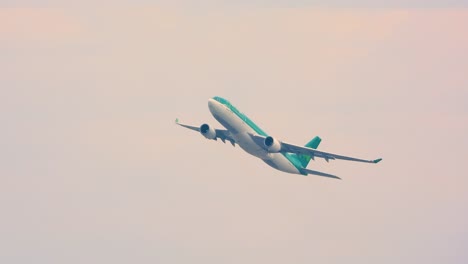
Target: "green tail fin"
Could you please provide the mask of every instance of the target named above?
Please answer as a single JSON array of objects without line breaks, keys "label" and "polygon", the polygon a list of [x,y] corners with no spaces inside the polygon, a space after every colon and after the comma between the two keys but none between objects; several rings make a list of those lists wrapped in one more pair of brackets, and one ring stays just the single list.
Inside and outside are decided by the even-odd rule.
[{"label": "green tail fin", "polygon": [[[316,149],[319,145],[321,141],[321,138],[317,136],[315,137],[304,146],[306,147]],[[303,167],[306,168],[311,159],[311,157],[307,155],[298,155],[298,159],[299,159]]]}]

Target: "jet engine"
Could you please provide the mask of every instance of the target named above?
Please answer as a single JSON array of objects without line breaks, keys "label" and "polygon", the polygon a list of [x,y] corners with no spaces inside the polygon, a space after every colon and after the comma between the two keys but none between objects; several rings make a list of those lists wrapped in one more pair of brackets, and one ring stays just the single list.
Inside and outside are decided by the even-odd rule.
[{"label": "jet engine", "polygon": [[264,143],[265,146],[268,151],[272,153],[276,153],[280,151],[281,149],[281,142],[277,140],[270,136],[269,136],[265,138]]},{"label": "jet engine", "polygon": [[215,139],[216,137],[216,131],[211,127],[207,124],[202,124],[200,127],[200,132],[205,138],[210,139]]}]

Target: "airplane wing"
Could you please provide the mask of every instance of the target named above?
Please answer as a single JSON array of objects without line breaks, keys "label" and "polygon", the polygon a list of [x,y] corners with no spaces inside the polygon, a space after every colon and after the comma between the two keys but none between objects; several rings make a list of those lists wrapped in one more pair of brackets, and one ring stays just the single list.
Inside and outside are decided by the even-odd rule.
[{"label": "airplane wing", "polygon": [[[357,158],[341,155],[316,150],[311,148],[305,147],[300,146],[284,142],[281,142],[281,148],[279,152],[286,153],[291,153],[307,155],[313,159],[316,157],[325,159],[326,161],[339,159],[344,160],[359,162],[372,163],[377,163],[381,161],[381,158],[373,160],[368,160]],[[264,146],[263,142],[266,137],[258,135],[251,135],[257,143],[258,145],[261,141],[261,145]]]},{"label": "airplane wing", "polygon": [[[224,144],[226,140],[230,142],[234,147],[235,145],[235,141],[230,135],[229,131],[224,129],[215,129],[216,134],[216,138],[213,140],[217,140],[219,138]],[[181,126],[195,131],[200,132],[200,127],[194,126],[189,125],[180,123],[178,119],[175,120],[176,124]]]}]

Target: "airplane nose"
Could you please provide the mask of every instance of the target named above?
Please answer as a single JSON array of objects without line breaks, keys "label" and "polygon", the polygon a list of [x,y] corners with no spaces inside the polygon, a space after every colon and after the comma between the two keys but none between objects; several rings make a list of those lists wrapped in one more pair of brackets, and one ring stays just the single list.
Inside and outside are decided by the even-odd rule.
[{"label": "airplane nose", "polygon": [[217,101],[213,100],[215,99],[210,98],[208,101],[208,106],[211,112],[212,111],[215,109],[215,108],[217,104]]}]

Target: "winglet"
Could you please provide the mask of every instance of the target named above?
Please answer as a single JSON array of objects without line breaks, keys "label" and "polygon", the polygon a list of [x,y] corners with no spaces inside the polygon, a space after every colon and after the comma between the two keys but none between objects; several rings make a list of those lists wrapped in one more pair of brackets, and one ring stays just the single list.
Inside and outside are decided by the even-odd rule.
[{"label": "winglet", "polygon": [[373,160],[373,164],[374,162],[375,164],[380,162],[382,159],[383,158],[378,158],[380,159]]},{"label": "winglet", "polygon": [[178,124],[179,124],[179,120],[180,119],[176,118],[175,123]]}]

